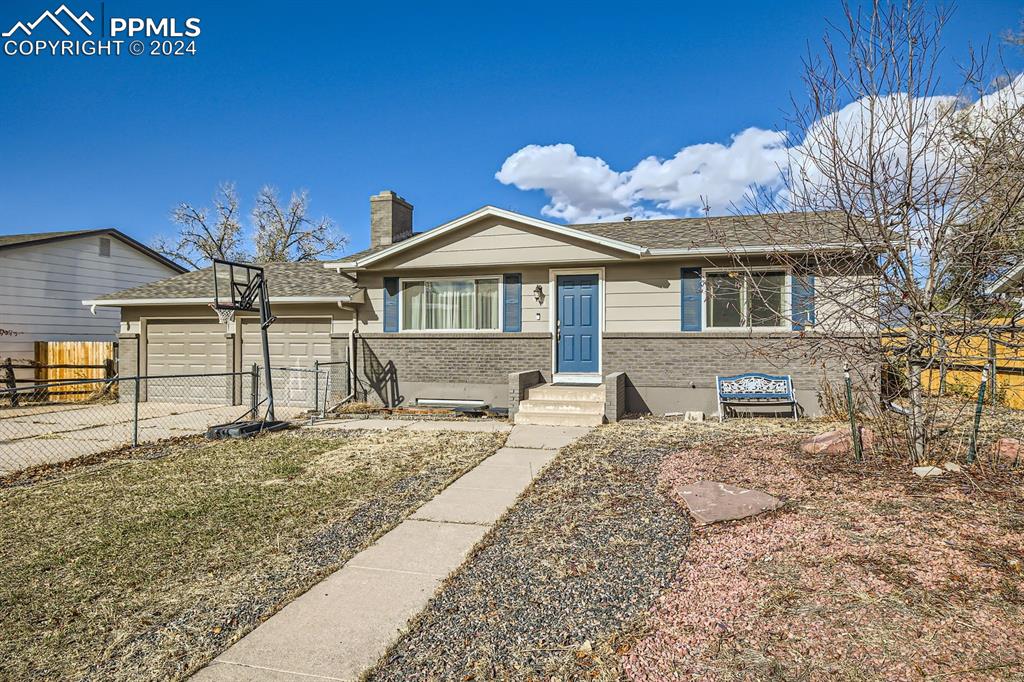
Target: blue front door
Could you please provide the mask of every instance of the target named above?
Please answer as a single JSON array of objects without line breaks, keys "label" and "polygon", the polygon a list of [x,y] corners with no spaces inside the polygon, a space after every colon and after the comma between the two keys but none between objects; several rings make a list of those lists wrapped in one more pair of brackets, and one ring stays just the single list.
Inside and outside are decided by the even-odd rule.
[{"label": "blue front door", "polygon": [[560,373],[597,373],[599,369],[599,339],[598,276],[594,274],[562,275],[557,277],[557,362],[556,371]]}]

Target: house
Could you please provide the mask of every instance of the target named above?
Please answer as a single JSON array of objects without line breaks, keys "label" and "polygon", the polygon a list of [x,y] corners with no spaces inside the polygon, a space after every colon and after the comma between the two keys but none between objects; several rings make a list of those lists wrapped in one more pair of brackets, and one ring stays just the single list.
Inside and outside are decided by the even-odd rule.
[{"label": "house", "polygon": [[[109,308],[97,309],[95,315],[81,305],[82,298],[96,298],[125,288],[163,279],[184,272],[182,267],[116,229],[98,229],[0,236],[0,327],[15,334],[0,336],[0,361],[10,358],[16,362],[31,362],[36,358],[36,343],[59,341],[116,341],[119,325],[119,310]],[[16,372],[19,379],[33,379],[33,369],[23,369]]]},{"label": "house", "polygon": [[[359,396],[390,405],[479,403],[521,410],[532,400],[534,409],[583,413],[615,419],[622,413],[699,410],[711,415],[717,408],[714,377],[752,371],[792,375],[797,399],[804,414],[818,413],[818,386],[824,375],[835,379],[841,369],[795,354],[783,357],[769,348],[781,340],[799,345],[814,323],[814,278],[779,265],[779,250],[791,257],[822,248],[849,248],[807,214],[778,215],[814,236],[807,244],[773,245],[750,221],[734,217],[632,221],[566,226],[487,206],[435,228],[414,233],[412,205],[391,191],[371,197],[371,248],[333,262],[270,264],[266,272],[276,321],[269,331],[274,365],[310,367],[314,361],[353,359]],[[122,308],[122,366],[147,374],[242,370],[259,358],[259,328],[253,316],[240,315],[223,325],[207,307],[213,296],[212,274],[208,270],[191,272],[85,303]],[[245,388],[238,379],[235,386],[221,385],[212,400],[244,401]],[[751,295],[749,278],[758,277],[760,296]]]}]

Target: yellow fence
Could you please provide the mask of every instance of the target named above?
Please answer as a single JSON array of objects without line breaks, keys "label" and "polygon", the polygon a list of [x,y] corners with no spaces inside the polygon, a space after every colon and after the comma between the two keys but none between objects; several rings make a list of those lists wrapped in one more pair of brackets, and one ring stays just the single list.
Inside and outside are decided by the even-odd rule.
[{"label": "yellow fence", "polygon": [[933,367],[924,373],[923,380],[925,388],[934,392],[940,391],[976,395],[979,388],[982,370],[987,366],[990,370],[989,395],[1002,404],[1015,409],[1024,409],[1024,347],[1024,330],[999,328],[1005,321],[993,320],[993,330],[990,334],[949,341],[943,353],[937,348],[933,350]]},{"label": "yellow fence", "polygon": [[[37,342],[36,349],[37,383],[43,384],[86,379],[110,379],[114,371],[115,345],[110,342],[72,342]],[[75,402],[89,400],[95,392],[103,389],[105,385],[97,383],[52,388],[48,391],[50,400],[61,402]]]}]

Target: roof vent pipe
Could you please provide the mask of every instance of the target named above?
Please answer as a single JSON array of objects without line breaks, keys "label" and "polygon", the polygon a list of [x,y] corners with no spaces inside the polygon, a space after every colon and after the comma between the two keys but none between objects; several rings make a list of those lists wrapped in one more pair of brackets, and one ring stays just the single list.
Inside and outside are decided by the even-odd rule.
[{"label": "roof vent pipe", "polygon": [[626,222],[628,222],[632,221],[633,217],[631,216],[626,216],[622,219]]}]

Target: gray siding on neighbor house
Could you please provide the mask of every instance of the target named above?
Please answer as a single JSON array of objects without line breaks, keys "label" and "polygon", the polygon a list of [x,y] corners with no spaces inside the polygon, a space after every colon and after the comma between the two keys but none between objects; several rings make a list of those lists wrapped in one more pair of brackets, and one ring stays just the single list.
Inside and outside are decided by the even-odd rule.
[{"label": "gray siding on neighbor house", "polygon": [[0,251],[0,327],[20,332],[27,339],[34,341],[87,340],[112,341],[116,339],[120,318],[118,309],[97,307],[95,314],[82,304],[83,300],[95,299],[112,292],[173,276],[177,271],[113,237],[106,237],[110,242],[110,256],[100,256],[100,236],[94,235],[37,244],[28,244]]},{"label": "gray siding on neighbor house", "polygon": [[[18,332],[14,337],[0,337],[0,361],[9,357],[15,360],[34,361],[36,341],[115,341],[119,324],[119,311],[115,308],[97,308],[94,315],[82,302],[125,288],[167,278],[178,271],[111,236],[102,236],[110,241],[110,256],[100,256],[100,236],[90,235],[40,243],[29,243],[0,250],[0,328]],[[18,379],[29,379],[35,375],[31,369],[18,370]]]}]

